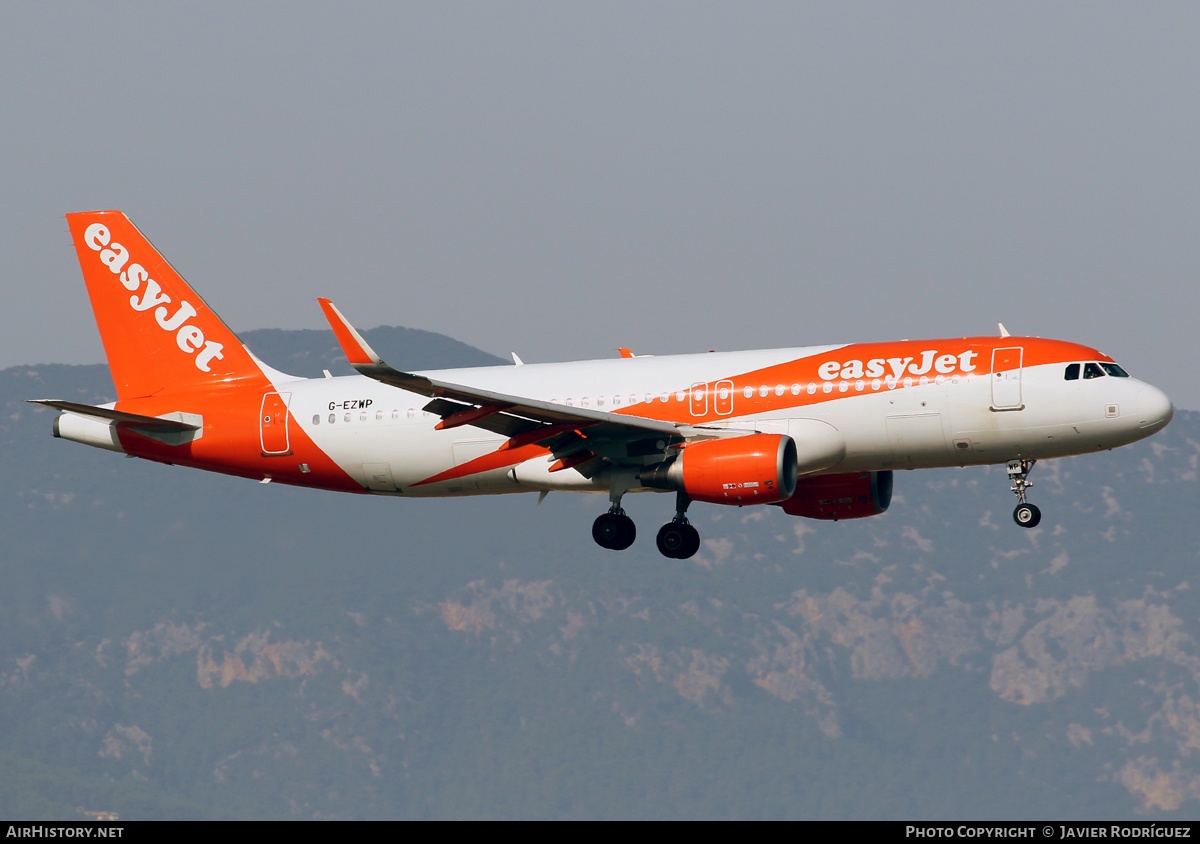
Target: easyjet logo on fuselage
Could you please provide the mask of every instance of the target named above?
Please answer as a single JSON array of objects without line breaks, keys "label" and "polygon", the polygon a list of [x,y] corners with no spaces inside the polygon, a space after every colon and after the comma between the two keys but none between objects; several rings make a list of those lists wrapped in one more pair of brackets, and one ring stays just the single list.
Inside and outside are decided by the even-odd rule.
[{"label": "easyjet logo on fuselage", "polygon": [[112,241],[108,228],[100,223],[93,223],[84,231],[84,241],[91,250],[99,253],[99,259],[119,280],[126,289],[135,294],[128,299],[133,311],[144,312],[154,307],[154,320],[163,331],[175,334],[175,343],[183,352],[194,356],[195,366],[203,372],[211,372],[210,361],[223,359],[223,344],[206,339],[202,330],[187,321],[197,315],[196,308],[186,300],[181,300],[172,315],[168,307],[172,301],[170,296],[162,292],[161,287],[138,262],[128,264],[130,256],[128,250],[122,244]]},{"label": "easyjet logo on fuselage", "polygon": [[944,375],[972,372],[977,368],[972,361],[980,353],[973,351],[966,351],[959,354],[940,354],[938,350],[925,350],[920,353],[920,358],[913,357],[875,358],[865,362],[859,359],[844,361],[831,360],[821,364],[817,370],[819,377],[826,381],[838,379],[853,380],[864,378],[881,378],[887,373],[890,380],[898,380],[906,375],[922,376],[933,372]]}]

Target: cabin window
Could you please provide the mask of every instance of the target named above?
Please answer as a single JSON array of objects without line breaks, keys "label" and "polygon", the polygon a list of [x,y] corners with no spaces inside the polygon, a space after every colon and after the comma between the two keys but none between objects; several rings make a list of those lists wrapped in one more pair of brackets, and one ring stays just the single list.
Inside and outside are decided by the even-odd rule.
[{"label": "cabin window", "polygon": [[754,389],[750,386],[745,386],[743,393],[745,398],[751,398],[754,394]]},{"label": "cabin window", "polygon": [[1091,379],[1100,377],[1104,377],[1105,374],[1098,363],[1089,362],[1084,365],[1083,379]]},{"label": "cabin window", "polygon": [[816,394],[817,386],[814,382],[809,382],[807,389],[807,393],[810,395]]},{"label": "cabin window", "polygon": [[331,425],[332,424],[334,423],[336,418],[335,414],[331,413],[328,417],[328,421]]},{"label": "cabin window", "polygon": [[313,416],[313,423],[311,423],[315,426],[320,424],[320,415],[318,414]]},{"label": "cabin window", "polygon": [[1080,363],[1073,363],[1066,366],[1064,377],[1064,380],[1070,381],[1079,379],[1080,371]]}]

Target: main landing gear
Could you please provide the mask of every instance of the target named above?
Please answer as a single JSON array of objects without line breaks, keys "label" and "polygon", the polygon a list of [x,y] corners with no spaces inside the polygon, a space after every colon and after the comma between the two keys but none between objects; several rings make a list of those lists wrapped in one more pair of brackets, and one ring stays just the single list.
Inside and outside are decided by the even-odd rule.
[{"label": "main landing gear", "polygon": [[[698,551],[700,544],[699,532],[690,524],[685,514],[691,500],[681,490],[677,495],[676,514],[672,521],[662,526],[656,537],[656,544],[660,553],[671,559],[688,559]],[[612,495],[612,504],[609,511],[599,516],[593,524],[592,535],[597,544],[604,548],[618,551],[628,549],[636,537],[636,526],[620,506],[621,494]]]},{"label": "main landing gear", "polygon": [[636,526],[620,506],[623,495],[636,484],[636,477],[632,472],[626,471],[613,474],[609,487],[610,509],[595,520],[592,530],[593,539],[601,547],[612,550],[625,550],[633,543],[636,536]]},{"label": "main landing gear", "polygon": [[593,524],[592,535],[597,544],[604,548],[612,550],[625,550],[631,545],[636,537],[636,528],[634,523],[619,506],[598,517]]},{"label": "main landing gear", "polygon": [[657,534],[656,543],[659,551],[666,557],[676,559],[689,559],[699,550],[700,538],[698,533],[685,516],[690,500],[683,491],[677,491],[677,512],[672,521],[662,526]]},{"label": "main landing gear", "polygon": [[1010,490],[1017,495],[1018,504],[1013,513],[1014,521],[1020,526],[1026,528],[1037,527],[1042,516],[1038,507],[1025,501],[1027,490],[1034,485],[1026,479],[1037,460],[1010,460],[1007,465],[1007,471],[1009,478],[1014,482]]}]

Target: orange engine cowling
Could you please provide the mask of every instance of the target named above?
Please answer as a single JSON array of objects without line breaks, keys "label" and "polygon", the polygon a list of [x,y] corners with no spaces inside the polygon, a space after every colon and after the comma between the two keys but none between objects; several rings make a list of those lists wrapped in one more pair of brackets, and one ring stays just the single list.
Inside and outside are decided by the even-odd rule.
[{"label": "orange engine cowling", "polygon": [[823,520],[835,520],[859,518],[881,514],[887,510],[892,496],[893,476],[891,470],[842,474],[824,475],[805,479],[799,482],[793,495],[782,503],[782,508],[790,515]]},{"label": "orange engine cowling", "polygon": [[787,499],[797,486],[798,466],[796,446],[791,437],[779,434],[754,434],[735,438],[702,441],[689,444],[670,465],[642,475],[643,484],[660,488],[681,489],[693,500],[711,503],[735,505],[778,503]]}]

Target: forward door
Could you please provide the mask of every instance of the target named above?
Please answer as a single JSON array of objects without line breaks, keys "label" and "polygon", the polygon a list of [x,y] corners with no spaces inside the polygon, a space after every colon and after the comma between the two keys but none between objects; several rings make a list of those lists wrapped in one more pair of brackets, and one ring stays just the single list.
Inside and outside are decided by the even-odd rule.
[{"label": "forward door", "polygon": [[1023,410],[1021,382],[1023,349],[1019,347],[994,349],[992,356],[991,381],[993,410]]}]

